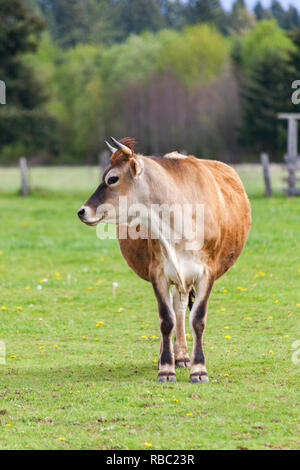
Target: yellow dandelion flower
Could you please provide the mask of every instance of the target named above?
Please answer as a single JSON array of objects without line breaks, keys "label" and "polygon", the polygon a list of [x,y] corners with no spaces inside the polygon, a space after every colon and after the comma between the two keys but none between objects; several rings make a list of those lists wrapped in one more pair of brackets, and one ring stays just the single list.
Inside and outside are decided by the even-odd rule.
[{"label": "yellow dandelion flower", "polygon": [[186,416],[192,416],[194,414],[191,413],[187,413]]},{"label": "yellow dandelion flower", "polygon": [[104,322],[103,321],[99,321],[96,325],[96,327],[98,327],[104,324]]},{"label": "yellow dandelion flower", "polygon": [[4,311],[8,309],[7,308],[6,306],[2,306],[1,309],[2,310]]},{"label": "yellow dandelion flower", "polygon": [[60,347],[59,346],[55,344],[53,347],[56,348]]},{"label": "yellow dandelion flower", "polygon": [[227,310],[225,309],[227,308],[221,308],[220,311],[222,311],[222,312]]},{"label": "yellow dandelion flower", "polygon": [[82,339],[86,339],[86,336],[82,336]]},{"label": "yellow dandelion flower", "polygon": [[99,341],[99,338],[94,338],[95,341]]},{"label": "yellow dandelion flower", "polygon": [[274,318],[272,316],[268,316],[268,319],[272,320]]},{"label": "yellow dandelion flower", "polygon": [[152,445],[152,444],[148,442],[144,442],[144,446],[147,447],[151,447]]},{"label": "yellow dandelion flower", "polygon": [[58,439],[61,441],[66,441],[66,438],[64,437],[59,437]]},{"label": "yellow dandelion flower", "polygon": [[277,303],[280,301],[277,299],[275,299],[274,302]]},{"label": "yellow dandelion flower", "polygon": [[226,325],[225,324],[224,329],[228,329],[230,327]]},{"label": "yellow dandelion flower", "polygon": [[39,349],[45,349],[45,346],[40,346]]},{"label": "yellow dandelion flower", "polygon": [[265,276],[265,273],[262,271],[260,271],[259,274],[262,278],[263,277]]},{"label": "yellow dandelion flower", "polygon": [[103,281],[100,279],[96,282],[96,285],[100,285]]},{"label": "yellow dandelion flower", "polygon": [[241,286],[237,286],[237,290],[241,290],[240,291],[244,288]]},{"label": "yellow dandelion flower", "polygon": [[233,352],[237,352],[237,349],[234,349]]},{"label": "yellow dandelion flower", "polygon": [[119,308],[118,311],[118,313],[121,313],[123,310],[123,308]]},{"label": "yellow dandelion flower", "polygon": [[229,375],[230,374],[226,373],[222,375],[225,377],[229,377]]},{"label": "yellow dandelion flower", "polygon": [[288,338],[289,338],[289,335],[286,335],[283,337]]},{"label": "yellow dandelion flower", "polygon": [[225,336],[226,339],[230,339],[232,337],[228,335]]},{"label": "yellow dandelion flower", "polygon": [[153,361],[153,363],[157,363],[158,362],[155,358]]},{"label": "yellow dandelion flower", "polygon": [[20,306],[18,306],[17,309],[18,311],[22,311],[24,309]]},{"label": "yellow dandelion flower", "polygon": [[226,353],[230,353],[230,350],[226,350]]},{"label": "yellow dandelion flower", "polygon": [[6,426],[9,427],[11,426],[11,423],[7,423]]},{"label": "yellow dandelion flower", "polygon": [[88,290],[92,290],[94,288],[90,286],[89,285]]},{"label": "yellow dandelion flower", "polygon": [[229,291],[227,289],[222,289],[224,290],[221,292],[226,293]]},{"label": "yellow dandelion flower", "polygon": [[142,335],[141,338],[146,339],[147,337],[148,336]]},{"label": "yellow dandelion flower", "polygon": [[186,334],[186,338],[190,338],[192,336],[190,334]]},{"label": "yellow dandelion flower", "polygon": [[14,355],[10,355],[9,358],[15,358],[17,356]]},{"label": "yellow dandelion flower", "polygon": [[174,399],[171,401],[178,403],[180,401],[176,398],[172,398]]},{"label": "yellow dandelion flower", "polygon": [[274,354],[273,350],[269,350],[269,354],[272,355]]},{"label": "yellow dandelion flower", "polygon": [[252,317],[247,317],[247,320],[252,320]]},{"label": "yellow dandelion flower", "polygon": [[28,290],[31,288],[31,287],[29,285],[25,287],[27,291]]}]

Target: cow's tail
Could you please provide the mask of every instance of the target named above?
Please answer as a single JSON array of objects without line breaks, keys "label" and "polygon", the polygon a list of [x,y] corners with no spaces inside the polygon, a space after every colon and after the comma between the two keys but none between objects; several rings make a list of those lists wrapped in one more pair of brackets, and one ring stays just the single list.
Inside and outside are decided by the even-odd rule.
[{"label": "cow's tail", "polygon": [[190,291],[189,294],[188,306],[190,311],[191,311],[195,300],[195,287],[193,286]]}]

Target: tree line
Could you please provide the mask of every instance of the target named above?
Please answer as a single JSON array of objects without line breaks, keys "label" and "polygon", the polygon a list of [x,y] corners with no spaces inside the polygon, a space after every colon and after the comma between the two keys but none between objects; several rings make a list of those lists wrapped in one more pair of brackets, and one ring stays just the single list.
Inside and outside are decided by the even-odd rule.
[{"label": "tree line", "polygon": [[253,11],[249,11],[244,0],[236,0],[230,12],[223,10],[219,0],[92,0],[31,0],[26,4],[21,0],[0,0],[0,79],[5,81],[7,89],[7,105],[0,107],[0,162],[12,163],[22,154],[29,155],[35,162],[78,163],[95,163],[104,139],[111,135],[119,137],[130,135],[137,137],[139,150],[147,154],[159,154],[175,149],[226,161],[240,161],[258,158],[259,151],[268,151],[274,158],[281,158],[284,151],[286,134],[284,124],[275,118],[278,111],[298,111],[291,101],[291,83],[300,76],[300,16],[296,8],[283,9],[278,1],[273,1],[270,8],[264,8],[259,1]]}]

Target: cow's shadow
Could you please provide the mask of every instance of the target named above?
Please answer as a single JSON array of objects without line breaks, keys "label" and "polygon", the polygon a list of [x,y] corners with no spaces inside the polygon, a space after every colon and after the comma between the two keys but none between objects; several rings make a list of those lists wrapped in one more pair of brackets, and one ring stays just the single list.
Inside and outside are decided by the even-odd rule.
[{"label": "cow's shadow", "polygon": [[74,363],[68,364],[64,367],[60,367],[51,366],[43,368],[31,368],[18,372],[18,376],[22,375],[28,384],[31,376],[36,384],[37,381],[44,382],[49,382],[49,378],[53,384],[61,384],[64,382],[91,382],[95,383],[114,382],[130,382],[142,380],[149,381],[156,380],[157,374],[157,365],[146,361],[136,365],[130,362],[126,366],[107,362],[83,365]]}]

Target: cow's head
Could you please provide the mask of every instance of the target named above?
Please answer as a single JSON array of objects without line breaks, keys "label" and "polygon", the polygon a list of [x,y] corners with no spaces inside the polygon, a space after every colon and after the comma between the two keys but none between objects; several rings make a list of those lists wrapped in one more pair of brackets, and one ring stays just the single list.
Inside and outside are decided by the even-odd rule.
[{"label": "cow's head", "polygon": [[122,203],[120,206],[120,197],[126,197],[127,204],[131,204],[138,201],[137,192],[138,194],[144,167],[143,159],[134,153],[135,140],[131,138],[123,138],[120,142],[111,137],[115,147],[106,142],[106,144],[112,153],[109,166],[104,172],[101,184],[84,205],[79,209],[78,214],[81,221],[88,225],[96,225],[100,222],[111,223],[126,223],[127,212],[122,213]]}]

